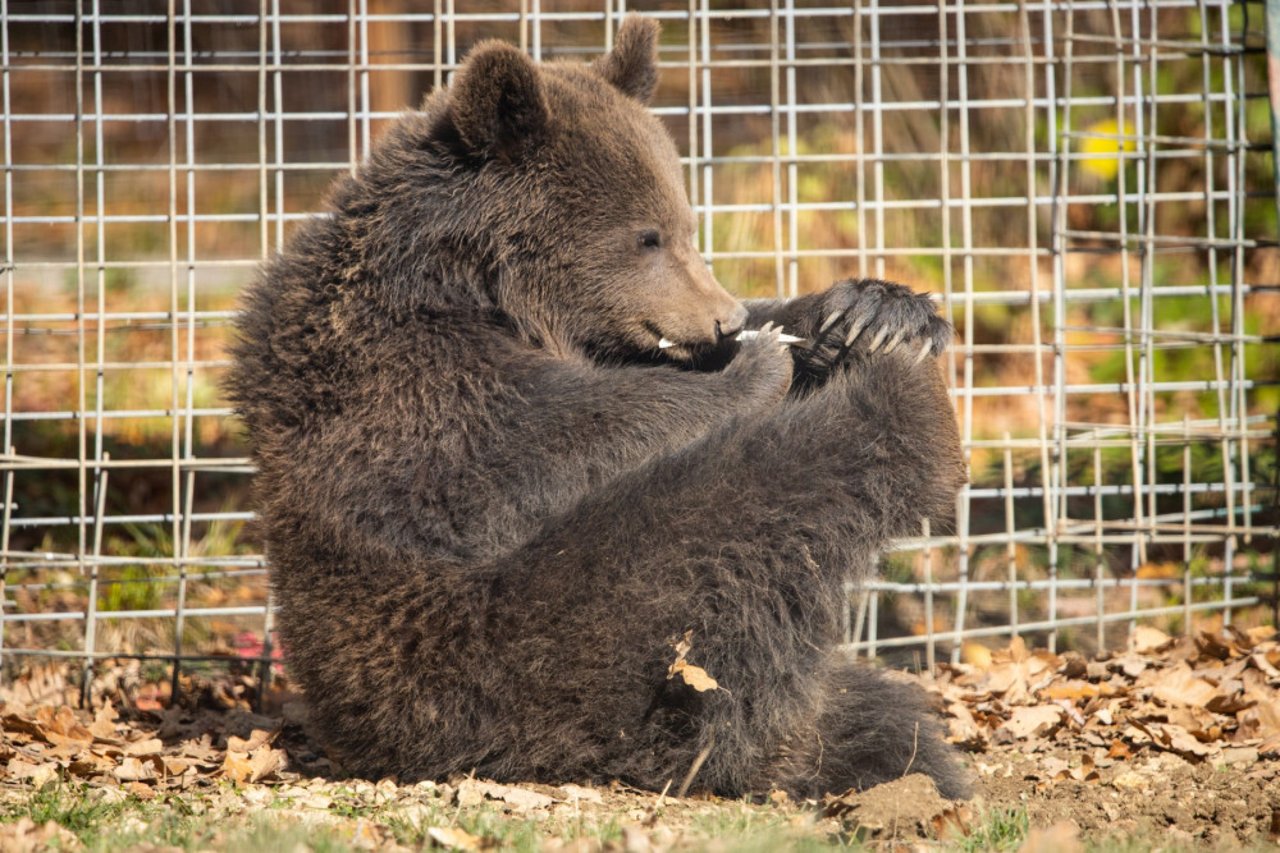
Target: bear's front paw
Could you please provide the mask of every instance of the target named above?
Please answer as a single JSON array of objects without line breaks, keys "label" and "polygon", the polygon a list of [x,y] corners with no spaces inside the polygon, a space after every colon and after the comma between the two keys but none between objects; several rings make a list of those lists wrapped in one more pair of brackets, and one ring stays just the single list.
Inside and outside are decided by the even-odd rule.
[{"label": "bear's front paw", "polygon": [[940,355],[950,341],[953,327],[939,315],[928,294],[917,293],[902,285],[878,280],[847,280],[836,284],[824,294],[819,304],[818,317],[814,317],[810,357],[829,368],[844,361],[853,349],[868,353],[890,353],[901,347],[916,356],[917,360]]},{"label": "bear's front paw", "polygon": [[773,402],[784,397],[790,388],[793,370],[791,347],[781,340],[782,328],[767,322],[756,334],[737,343],[737,352],[724,371],[726,378],[738,385],[742,392],[763,402]]}]

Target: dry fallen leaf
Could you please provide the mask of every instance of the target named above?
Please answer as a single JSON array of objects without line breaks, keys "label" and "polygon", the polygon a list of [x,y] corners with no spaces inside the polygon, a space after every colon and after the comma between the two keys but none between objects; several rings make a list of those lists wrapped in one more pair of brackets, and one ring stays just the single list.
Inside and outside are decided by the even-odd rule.
[{"label": "dry fallen leaf", "polygon": [[29,817],[24,816],[15,822],[6,825],[0,823],[0,849],[9,853],[32,853],[51,849],[66,850],[78,849],[81,845],[75,835],[51,820],[38,827]]},{"label": "dry fallen leaf", "polygon": [[1111,695],[1116,691],[1107,684],[1095,684],[1085,681],[1068,680],[1054,684],[1040,691],[1040,695],[1051,700],[1057,700],[1061,699],[1076,700],[1095,697],[1101,695]]},{"label": "dry fallen leaf", "polygon": [[1132,753],[1129,747],[1124,741],[1117,739],[1112,742],[1107,753],[1108,758],[1120,760],[1128,760],[1132,758]]},{"label": "dry fallen leaf", "polygon": [[116,768],[112,771],[112,775],[121,782],[132,782],[152,780],[157,779],[157,772],[155,766],[149,761],[143,761],[135,757],[130,756],[124,758]]},{"label": "dry fallen leaf", "polygon": [[22,742],[29,742],[33,740],[46,741],[45,731],[43,726],[35,720],[23,714],[15,712],[5,714],[3,718],[3,730],[10,737]]},{"label": "dry fallen leaf", "polygon": [[227,737],[227,749],[231,751],[250,753],[262,746],[274,741],[279,732],[262,729],[254,729],[247,740],[232,735]]},{"label": "dry fallen leaf", "polygon": [[1158,745],[1185,758],[1194,759],[1201,759],[1218,751],[1216,746],[1203,744],[1184,728],[1180,726],[1171,724],[1142,726]]},{"label": "dry fallen leaf", "polygon": [[115,739],[115,722],[117,715],[112,703],[108,702],[99,709],[95,715],[94,721],[88,728],[96,741],[107,741]]},{"label": "dry fallen leaf", "polygon": [[1168,705],[1204,706],[1217,695],[1217,691],[1212,685],[1195,675],[1188,664],[1181,662],[1172,667],[1148,672],[1138,682],[1139,686],[1149,686],[1153,696]]},{"label": "dry fallen leaf", "polygon": [[603,804],[604,800],[600,792],[593,788],[589,788],[570,783],[560,786],[560,790],[566,800],[570,801],[589,802],[599,804]]},{"label": "dry fallen leaf", "polygon": [[1079,836],[1080,829],[1073,821],[1063,821],[1046,828],[1042,827],[1032,829],[1019,849],[1019,853],[1082,853],[1086,848]]},{"label": "dry fallen leaf", "polygon": [[139,799],[146,801],[153,799],[156,795],[155,788],[141,782],[132,781],[127,783],[123,786],[128,792]]},{"label": "dry fallen leaf", "polygon": [[676,658],[669,668],[667,678],[672,679],[678,674],[683,682],[699,692],[704,692],[718,688],[718,682],[703,669],[690,664],[685,660],[686,656],[692,649],[693,630],[687,630],[679,641],[673,643],[673,647],[676,652]]},{"label": "dry fallen leaf", "polygon": [[965,663],[983,670],[989,669],[993,662],[993,655],[990,649],[979,643],[970,641],[964,643],[962,647],[961,658]]},{"label": "dry fallen leaf", "polygon": [[64,705],[55,709],[47,705],[37,710],[36,718],[43,728],[45,737],[51,743],[65,743],[69,741],[87,744],[93,741],[93,734],[78,722],[72,709]]},{"label": "dry fallen leaf", "polygon": [[1230,747],[1222,750],[1221,759],[1222,763],[1228,765],[1246,765],[1255,763],[1259,759],[1260,753],[1259,748],[1253,747]]},{"label": "dry fallen leaf", "polygon": [[1141,790],[1150,787],[1151,781],[1149,777],[1133,771],[1123,771],[1112,778],[1110,784],[1114,787],[1129,790]]},{"label": "dry fallen leaf", "polygon": [[50,762],[36,764],[14,757],[8,763],[6,769],[6,776],[11,779],[28,781],[33,788],[37,789],[56,778],[58,774],[58,767],[56,763]]},{"label": "dry fallen leaf", "polygon": [[1093,758],[1087,754],[1082,757],[1081,767],[1071,770],[1072,777],[1078,781],[1095,782],[1100,781],[1100,776]]},{"label": "dry fallen leaf", "polygon": [[1280,651],[1265,653],[1256,653],[1250,656],[1249,660],[1255,667],[1266,675],[1269,679],[1280,679]]},{"label": "dry fallen leaf", "polygon": [[499,799],[521,811],[525,811],[549,808],[555,803],[554,799],[547,795],[518,786],[512,786],[492,785],[485,791],[488,796],[495,799]]},{"label": "dry fallen leaf", "polygon": [[161,740],[154,738],[147,738],[128,743],[124,747],[124,754],[127,756],[145,756],[158,754],[163,751],[164,745]]},{"label": "dry fallen leaf", "polygon": [[949,721],[947,740],[953,743],[963,744],[975,749],[985,746],[986,738],[974,715],[962,701],[954,701],[947,706],[951,717]]},{"label": "dry fallen leaf", "polygon": [[956,803],[932,818],[931,824],[935,838],[943,840],[958,840],[971,835],[973,814],[971,807],[963,803]]},{"label": "dry fallen leaf", "polygon": [[74,775],[82,777],[89,777],[101,774],[109,774],[116,765],[112,758],[90,751],[81,753],[76,759],[69,763],[68,770]]},{"label": "dry fallen leaf", "polygon": [[481,839],[457,827],[432,827],[427,830],[427,835],[437,844],[448,849],[471,851],[478,851],[481,847]]},{"label": "dry fallen leaf", "polygon": [[[518,810],[523,811],[549,808],[556,802],[553,797],[523,787],[501,784],[475,779],[465,779],[459,783],[456,794],[456,804],[462,807],[472,807],[483,803],[486,799],[501,801]],[[589,793],[590,789],[577,789]]]},{"label": "dry fallen leaf", "polygon": [[671,665],[669,672],[669,678],[678,674],[687,685],[700,692],[718,689],[718,682],[703,669],[689,664],[681,659]]},{"label": "dry fallen leaf", "polygon": [[263,745],[249,754],[228,750],[223,762],[222,769],[224,775],[237,783],[253,783],[268,777],[286,765],[285,752]]},{"label": "dry fallen leaf", "polygon": [[1055,705],[1017,707],[1002,727],[1018,739],[1025,739],[1045,736],[1061,725],[1064,715],[1062,709]]}]

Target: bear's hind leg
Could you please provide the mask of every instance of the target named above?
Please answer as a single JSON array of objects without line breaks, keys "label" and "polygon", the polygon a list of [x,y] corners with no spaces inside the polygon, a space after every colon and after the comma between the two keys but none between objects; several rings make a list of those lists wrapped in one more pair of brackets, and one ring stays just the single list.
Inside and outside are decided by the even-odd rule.
[{"label": "bear's hind leg", "polygon": [[969,797],[971,784],[953,748],[943,741],[940,720],[928,707],[923,691],[914,685],[898,682],[869,666],[840,660],[830,668],[823,705],[812,727],[790,742],[775,764],[770,783],[802,799],[856,788],[860,790],[914,773],[930,775],[942,796],[953,800]]},{"label": "bear's hind leg", "polygon": [[[918,530],[920,516],[943,517],[964,476],[951,403],[936,366],[896,352],[884,357],[858,358],[816,393],[763,412],[737,417],[698,441],[622,475],[543,527],[537,536],[495,562],[481,611],[486,660],[502,661],[487,701],[509,728],[499,766],[476,769],[542,778],[617,778],[656,790],[680,780],[705,751],[694,785],[733,797],[769,786],[772,758],[787,744],[808,742],[802,735],[830,704],[822,696],[845,602],[844,577],[850,569],[866,568],[887,540]],[[874,714],[894,708],[900,690],[860,682],[853,674],[853,692],[864,688],[875,712],[852,706],[823,725],[861,737],[900,737],[903,751],[941,768],[927,739],[935,735],[922,708],[919,729],[878,724]],[[850,772],[833,774],[832,787],[849,788],[851,771],[878,780],[900,776],[907,760],[877,768],[858,764],[895,756],[890,746],[859,750],[854,742],[840,759]],[[527,757],[547,743],[584,745],[532,765]],[[715,680],[709,688],[675,673],[680,660]]]}]

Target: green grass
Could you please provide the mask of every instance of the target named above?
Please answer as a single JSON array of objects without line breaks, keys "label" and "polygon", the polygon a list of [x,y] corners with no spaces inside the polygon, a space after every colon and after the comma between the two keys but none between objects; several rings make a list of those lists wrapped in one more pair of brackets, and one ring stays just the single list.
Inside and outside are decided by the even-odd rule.
[{"label": "green grass", "polygon": [[115,803],[100,802],[96,803],[89,802],[83,791],[71,791],[56,782],[44,786],[33,794],[25,805],[11,811],[6,809],[4,814],[5,820],[28,815],[37,826],[52,821],[78,835],[92,833],[103,823],[117,819],[142,801],[131,798]]},{"label": "green grass", "polygon": [[622,825],[615,817],[603,820],[536,821],[507,815],[494,805],[462,810],[442,804],[417,804],[412,814],[397,806],[364,803],[353,790],[339,788],[329,794],[332,803],[327,810],[286,810],[287,804],[277,800],[256,811],[246,808],[241,814],[223,814],[208,801],[220,798],[236,803],[237,788],[229,784],[188,794],[163,796],[147,801],[131,796],[108,800],[108,789],[54,781],[20,799],[0,804],[0,826],[28,817],[39,827],[51,821],[71,832],[88,851],[126,851],[145,843],[173,846],[186,850],[209,849],[224,851],[293,851],[302,846],[313,851],[343,851],[361,849],[352,835],[358,820],[378,826],[383,837],[408,846],[432,847],[429,828],[454,826],[505,850],[535,851],[553,837],[565,840],[586,839],[604,845],[622,839]]},{"label": "green grass", "polygon": [[327,793],[332,803],[327,810],[291,809],[279,799],[254,809],[240,790],[228,784],[145,800],[130,796],[115,798],[104,789],[59,781],[0,805],[0,825],[28,818],[40,827],[50,820],[72,833],[87,851],[126,851],[148,843],[189,850],[250,851],[294,851],[301,846],[314,851],[343,851],[361,849],[355,834],[360,821],[375,828],[380,839],[411,847],[431,848],[431,827],[456,827],[476,837],[487,847],[518,851],[538,851],[554,839],[563,842],[584,840],[603,847],[623,845],[629,824],[636,831],[664,835],[680,848],[746,851],[848,849],[852,841],[817,832],[809,820],[794,821],[795,814],[754,807],[744,803],[727,803],[669,826],[660,810],[651,823],[635,821],[635,816],[596,811],[592,816],[544,815],[538,820],[505,813],[496,803],[463,810],[442,801],[394,805],[363,802],[356,791],[340,787]]},{"label": "green grass", "polygon": [[9,824],[28,816],[38,827],[50,821],[73,833],[86,850],[109,852],[133,850],[144,844],[171,846],[186,850],[213,849],[224,851],[292,851],[304,847],[313,851],[345,851],[357,849],[340,829],[264,811],[229,817],[214,815],[199,800],[179,794],[147,801],[131,796],[111,801],[104,799],[110,789],[96,789],[86,785],[52,782],[21,800],[0,804],[0,824]]},{"label": "green grass", "polygon": [[974,828],[971,834],[954,843],[954,849],[968,853],[979,851],[1010,851],[1019,849],[1029,832],[1029,818],[1025,809],[991,809],[984,817],[983,821]]},{"label": "green grass", "polygon": [[[349,787],[326,788],[329,809],[303,808],[261,786],[242,788],[224,783],[144,800],[115,790],[56,780],[40,789],[0,801],[0,849],[5,846],[4,826],[28,817],[38,828],[51,821],[71,833],[85,850],[113,853],[152,844],[192,851],[310,851],[336,853],[392,843],[419,849],[438,847],[428,832],[433,827],[455,827],[477,837],[484,849],[537,851],[553,843],[588,842],[593,848],[618,849],[628,845],[634,832],[647,835],[653,843],[679,850],[756,851],[882,850],[888,841],[863,836],[855,827],[822,820],[817,810],[762,807],[745,802],[681,803],[641,817],[625,805],[616,812],[541,813],[538,819],[506,813],[497,803],[462,809],[430,794],[412,802],[380,803]],[[1032,833],[1026,809],[996,807],[979,814],[967,836],[920,842],[932,849],[962,853],[1019,850]],[[1157,849],[1190,850],[1188,844],[1170,844],[1164,833],[1155,830],[1113,836],[1081,837],[1083,849],[1105,853],[1138,853]]]},{"label": "green grass", "polygon": [[726,803],[723,807],[695,819],[691,827],[694,837],[731,842],[735,851],[751,851],[792,850],[796,851],[858,848],[862,846],[842,836],[817,835],[814,827],[794,824],[791,819],[793,814],[763,810],[741,803]]},{"label": "green grass", "polygon": [[119,799],[107,799],[109,789],[93,789],[88,786],[51,782],[29,795],[26,800],[0,804],[0,823],[11,823],[28,816],[38,827],[51,821],[72,833],[87,849],[109,851],[130,849],[145,841],[192,848],[207,839],[207,833],[201,833],[199,822],[182,801],[176,800],[171,803],[149,802],[127,795]]}]

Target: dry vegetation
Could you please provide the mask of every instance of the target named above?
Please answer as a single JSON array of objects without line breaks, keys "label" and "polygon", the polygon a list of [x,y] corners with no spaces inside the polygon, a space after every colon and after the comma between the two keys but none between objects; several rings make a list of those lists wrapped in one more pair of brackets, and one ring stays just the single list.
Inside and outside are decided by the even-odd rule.
[{"label": "dry vegetation", "polygon": [[305,703],[282,685],[260,698],[248,678],[184,679],[176,700],[135,665],[107,669],[94,680],[96,711],[73,709],[73,687],[59,667],[39,667],[5,691],[0,716],[0,849],[128,849],[144,843],[163,849],[300,848],[604,850],[877,848],[1008,849],[1071,851],[1098,848],[1189,850],[1258,848],[1280,840],[1280,644],[1273,629],[1227,630],[1178,639],[1140,628],[1126,653],[1093,658],[1028,650],[1020,641],[999,652],[971,646],[968,663],[942,667],[935,678],[916,678],[936,696],[977,780],[974,802],[944,802],[925,776],[911,775],[875,789],[796,804],[779,792],[753,801],[724,801],[703,793],[684,799],[612,786],[499,784],[469,777],[414,783],[351,779],[307,736]]}]

